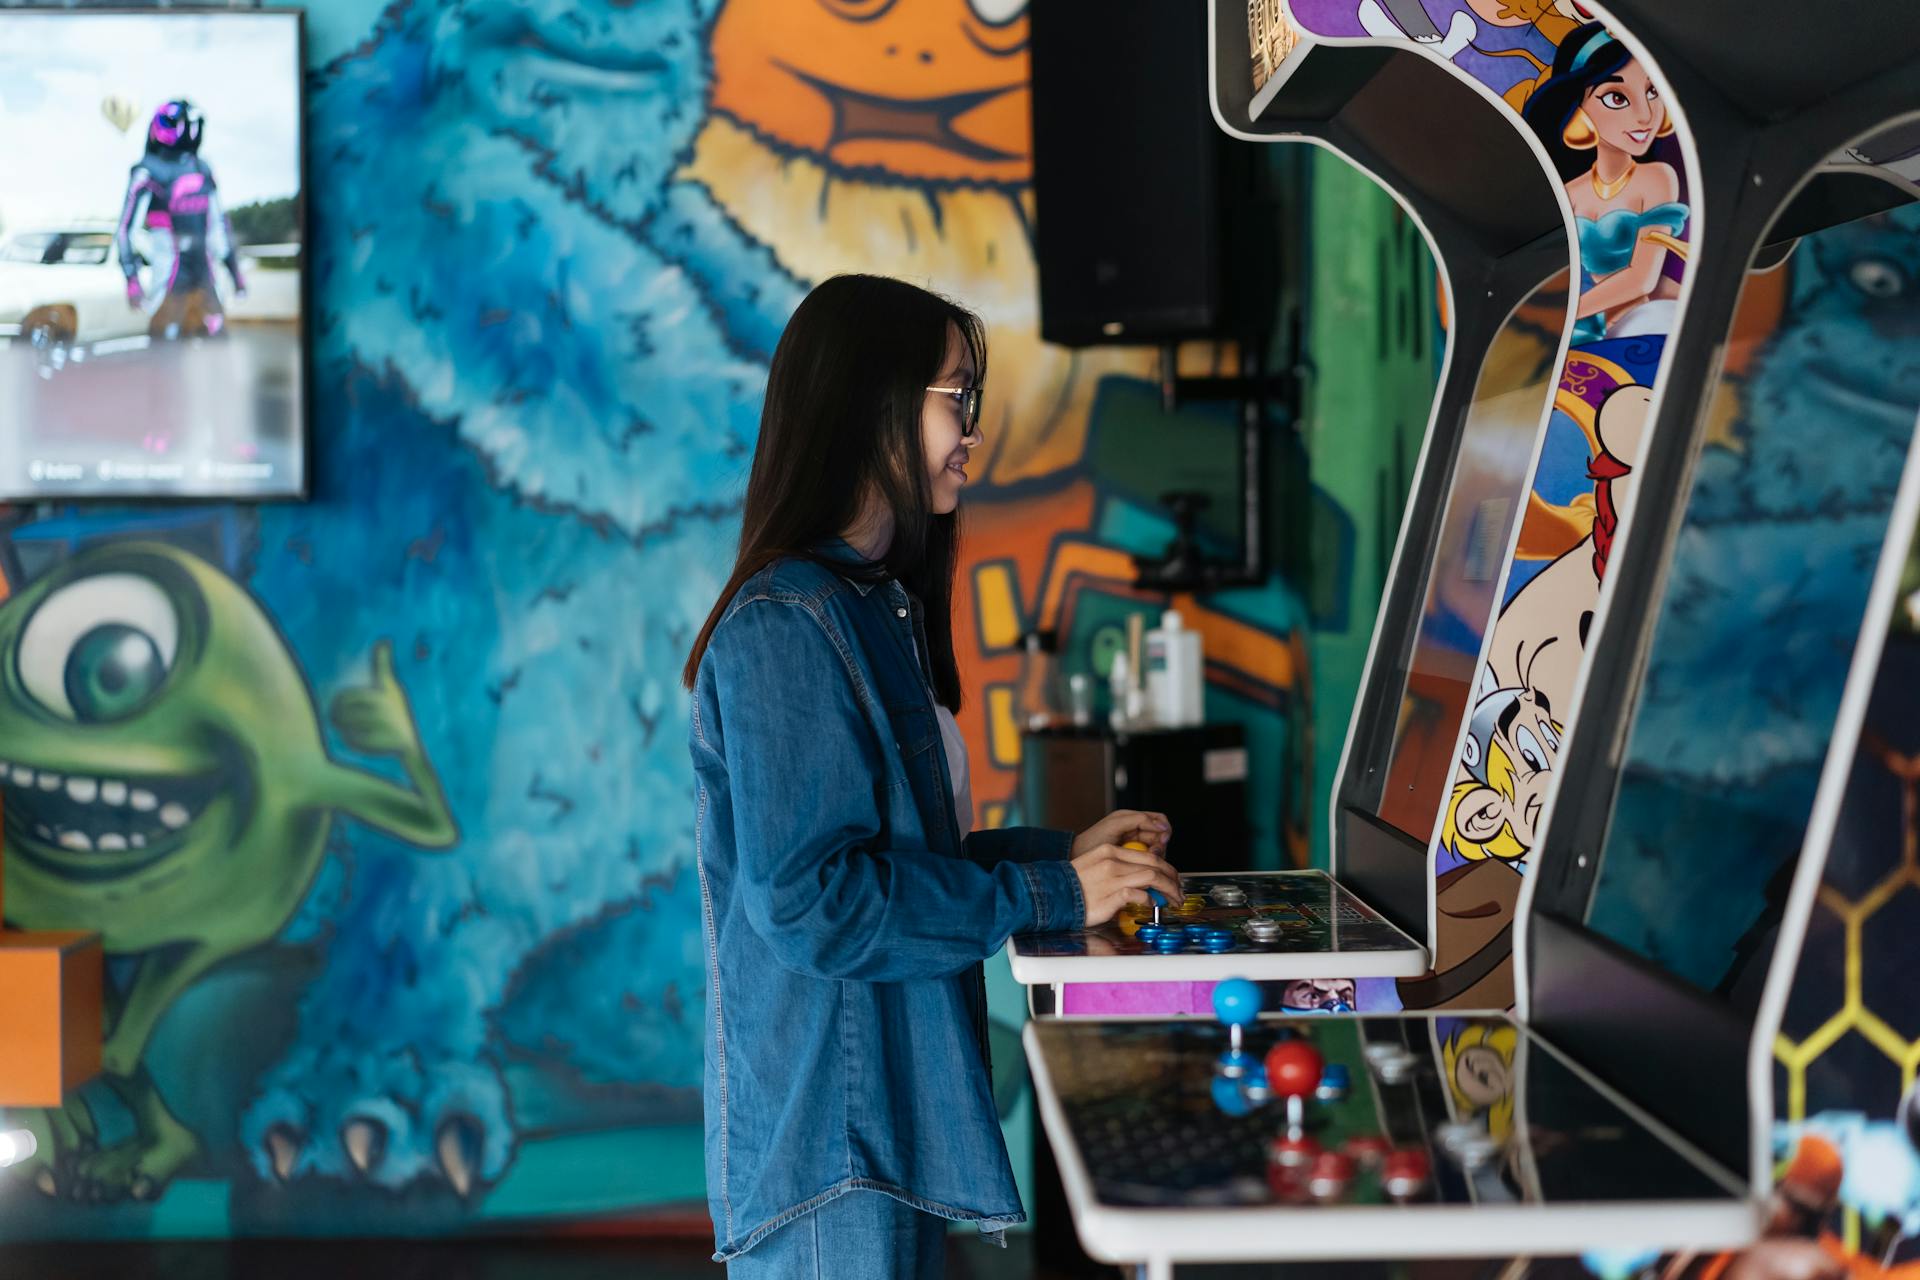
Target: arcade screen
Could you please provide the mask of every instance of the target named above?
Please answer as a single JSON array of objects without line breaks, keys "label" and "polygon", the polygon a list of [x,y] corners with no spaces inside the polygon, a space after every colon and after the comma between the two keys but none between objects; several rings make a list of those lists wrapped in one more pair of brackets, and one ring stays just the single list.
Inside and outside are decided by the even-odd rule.
[{"label": "arcade screen", "polygon": [[0,297],[0,500],[165,497],[292,497],[305,492],[305,367],[303,333],[302,28],[298,11],[131,12],[0,11]]}]

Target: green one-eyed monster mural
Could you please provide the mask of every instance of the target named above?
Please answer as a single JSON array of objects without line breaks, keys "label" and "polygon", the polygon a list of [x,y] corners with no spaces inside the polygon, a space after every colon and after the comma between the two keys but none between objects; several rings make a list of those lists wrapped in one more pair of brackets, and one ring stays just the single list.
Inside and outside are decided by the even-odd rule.
[{"label": "green one-eyed monster mural", "polygon": [[160,543],[116,541],[84,552],[0,605],[0,754],[4,759],[7,917],[28,929],[85,928],[101,932],[108,957],[126,970],[109,994],[103,1080],[126,1106],[134,1132],[106,1142],[83,1092],[60,1109],[26,1117],[41,1142],[32,1177],[42,1191],[88,1201],[153,1198],[199,1153],[199,1140],[172,1114],[142,1062],[156,1025],[181,994],[216,966],[276,938],[304,899],[322,862],[336,813],[421,848],[445,849],[458,833],[394,672],[389,641],[374,647],[371,683],[337,693],[328,709],[332,724],[351,751],[396,760],[408,786],[332,760],[308,686],[285,643],[255,601],[225,574],[189,553]]}]

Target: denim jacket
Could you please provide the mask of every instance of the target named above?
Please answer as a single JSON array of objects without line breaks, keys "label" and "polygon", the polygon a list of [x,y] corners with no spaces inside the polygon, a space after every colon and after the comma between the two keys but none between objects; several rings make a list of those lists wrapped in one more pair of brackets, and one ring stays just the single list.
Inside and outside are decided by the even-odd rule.
[{"label": "denim jacket", "polygon": [[[1013,933],[1078,928],[1085,910],[1066,832],[1011,828],[959,836],[931,693],[921,673],[924,642],[918,603],[899,583],[854,581],[815,561],[785,559],[747,581],[728,605],[698,668],[689,741],[697,782],[696,845],[708,962],[705,1061],[706,1167],[719,1261],[741,1254],[783,1224],[854,1188],[880,1190],[928,1212],[995,1232],[1024,1219],[990,1090],[982,965]],[[817,550],[828,559],[859,560],[838,540]]]}]

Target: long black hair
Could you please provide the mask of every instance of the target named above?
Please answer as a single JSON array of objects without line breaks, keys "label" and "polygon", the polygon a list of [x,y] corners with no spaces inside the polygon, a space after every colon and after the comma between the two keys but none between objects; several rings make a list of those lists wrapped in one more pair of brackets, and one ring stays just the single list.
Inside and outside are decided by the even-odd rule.
[{"label": "long black hair", "polygon": [[[793,557],[817,560],[845,576],[872,579],[895,576],[923,603],[933,690],[942,704],[957,712],[962,696],[952,637],[952,600],[958,549],[958,514],[934,515],[920,422],[927,387],[943,372],[951,330],[957,329],[973,357],[976,386],[985,380],[985,330],[978,316],[943,297],[898,280],[872,275],[842,275],[817,284],[791,316],[773,355],[744,508],[740,544],[734,569],[691,650],[682,678],[690,690],[714,629],[741,584],[778,559]],[[821,558],[813,548],[855,526],[869,494],[892,510],[894,536],[882,562],[869,568]]]},{"label": "long black hair", "polygon": [[1570,148],[1563,139],[1564,130],[1592,87],[1617,75],[1635,56],[1629,48],[1612,36],[1601,22],[1589,22],[1577,28],[1558,45],[1551,72],[1527,100],[1522,116],[1543,142],[1563,180],[1569,181],[1592,168],[1592,152]]}]

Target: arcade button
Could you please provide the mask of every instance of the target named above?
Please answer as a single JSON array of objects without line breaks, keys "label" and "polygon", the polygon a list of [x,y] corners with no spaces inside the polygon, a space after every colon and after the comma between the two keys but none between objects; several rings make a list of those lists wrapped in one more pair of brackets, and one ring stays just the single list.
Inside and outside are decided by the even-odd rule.
[{"label": "arcade button", "polygon": [[1258,943],[1272,943],[1278,941],[1281,931],[1279,923],[1264,917],[1247,920],[1243,927],[1246,934],[1251,941]]},{"label": "arcade button", "polygon": [[1142,923],[1137,926],[1134,936],[1144,945],[1150,945],[1167,931],[1166,926],[1150,923]]},{"label": "arcade button", "polygon": [[1473,1169],[1489,1163],[1499,1155],[1503,1145],[1477,1120],[1444,1123],[1435,1130],[1435,1137],[1441,1148],[1464,1168]]},{"label": "arcade button", "polygon": [[1149,945],[1154,952],[1162,954],[1177,954],[1186,947],[1186,939],[1183,932],[1171,931],[1158,934]]},{"label": "arcade button", "polygon": [[1224,938],[1214,935],[1207,935],[1200,944],[1203,950],[1210,954],[1226,954],[1232,952],[1235,944],[1230,936]]},{"label": "arcade button", "polygon": [[1291,1170],[1304,1171],[1323,1151],[1322,1145],[1315,1139],[1304,1134],[1282,1134],[1274,1139],[1269,1147],[1269,1163]]},{"label": "arcade button", "polygon": [[1407,1053],[1403,1046],[1385,1041],[1372,1041],[1365,1044],[1362,1050],[1363,1056],[1370,1066],[1385,1058]]},{"label": "arcade button", "polygon": [[1385,1084],[1396,1084],[1404,1082],[1412,1073],[1418,1062],[1417,1057],[1403,1046],[1389,1042],[1373,1042],[1364,1046],[1363,1053],[1373,1073]]},{"label": "arcade button", "polygon": [[1393,1086],[1404,1083],[1412,1077],[1418,1065],[1418,1060],[1411,1052],[1403,1055],[1386,1059],[1379,1064],[1376,1069],[1378,1078],[1383,1085]]},{"label": "arcade button", "polygon": [[1171,908],[1176,915],[1195,915],[1206,908],[1206,899],[1197,894],[1186,894],[1179,905]]},{"label": "arcade button", "polygon": [[1267,1166],[1267,1183],[1274,1201],[1287,1204],[1305,1203],[1309,1198],[1304,1167],[1281,1165],[1270,1160]]},{"label": "arcade button", "polygon": [[1378,1166],[1393,1150],[1392,1143],[1382,1135],[1352,1135],[1342,1145],[1341,1150],[1362,1166]]},{"label": "arcade button", "polygon": [[1216,1076],[1212,1082],[1211,1095],[1217,1110],[1230,1117],[1241,1118],[1251,1114],[1258,1105],[1243,1089],[1241,1080],[1223,1073]]},{"label": "arcade button", "polygon": [[1337,1151],[1324,1151],[1314,1159],[1308,1170],[1306,1187],[1310,1196],[1317,1201],[1328,1202],[1342,1198],[1353,1182],[1357,1166],[1353,1157]]},{"label": "arcade button", "polygon": [[1417,1147],[1404,1147],[1395,1150],[1386,1156],[1382,1166],[1380,1178],[1382,1187],[1391,1198],[1402,1201],[1414,1198],[1426,1189],[1430,1172],[1430,1161],[1425,1151]]},{"label": "arcade button", "polygon": [[1210,891],[1209,896],[1215,905],[1223,907],[1235,907],[1245,905],[1247,898],[1246,891],[1239,885],[1229,881],[1224,881],[1214,885]]},{"label": "arcade button", "polygon": [[1314,1095],[1319,1101],[1336,1102],[1345,1099],[1350,1093],[1350,1075],[1348,1067],[1342,1063],[1331,1063],[1326,1065],[1319,1082],[1314,1091]]},{"label": "arcade button", "polygon": [[1135,936],[1141,927],[1141,916],[1130,912],[1124,911],[1115,918],[1114,923],[1123,936]]}]

